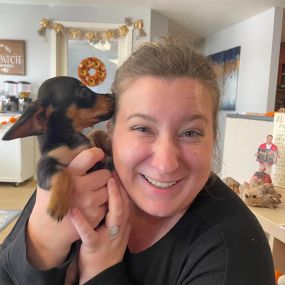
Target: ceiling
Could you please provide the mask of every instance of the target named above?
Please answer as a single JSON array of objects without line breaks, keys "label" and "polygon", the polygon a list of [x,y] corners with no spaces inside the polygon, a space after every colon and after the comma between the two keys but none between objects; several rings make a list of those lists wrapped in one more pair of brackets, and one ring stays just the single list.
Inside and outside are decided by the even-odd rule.
[{"label": "ceiling", "polygon": [[79,6],[94,6],[145,7],[150,8],[168,17],[178,24],[191,30],[191,31],[197,38],[207,36],[248,18],[258,14],[274,6],[285,8],[285,0],[0,0],[0,3],[15,4],[43,4],[56,5]]}]

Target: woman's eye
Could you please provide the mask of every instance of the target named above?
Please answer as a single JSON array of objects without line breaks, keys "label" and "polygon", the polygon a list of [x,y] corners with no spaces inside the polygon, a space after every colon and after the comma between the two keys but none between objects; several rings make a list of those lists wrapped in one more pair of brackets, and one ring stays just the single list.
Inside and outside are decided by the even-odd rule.
[{"label": "woman's eye", "polygon": [[132,127],[131,129],[138,132],[145,133],[150,132],[150,129],[148,127],[140,126],[134,126],[136,127]]},{"label": "woman's eye", "polygon": [[189,138],[195,137],[199,137],[203,136],[203,132],[196,130],[189,130],[182,132],[183,133],[179,136],[186,137],[191,137]]}]

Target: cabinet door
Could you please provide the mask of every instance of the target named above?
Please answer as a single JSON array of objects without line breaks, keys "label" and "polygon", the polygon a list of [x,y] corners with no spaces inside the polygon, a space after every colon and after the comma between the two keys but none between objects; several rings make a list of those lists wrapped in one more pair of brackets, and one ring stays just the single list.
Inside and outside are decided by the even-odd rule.
[{"label": "cabinet door", "polygon": [[0,132],[0,182],[14,182],[19,183],[24,181],[31,177],[33,177],[35,173],[35,148],[34,137],[30,137],[12,140],[10,141],[2,141],[2,137],[5,132]]},{"label": "cabinet door", "polygon": [[3,182],[20,182],[21,171],[20,166],[21,161],[20,156],[20,139],[18,139],[10,141],[2,141],[2,136],[5,134],[1,132],[0,137],[0,181]]},{"label": "cabinet door", "polygon": [[21,154],[21,181],[23,181],[35,175],[35,138],[33,137],[27,137],[20,140]]}]

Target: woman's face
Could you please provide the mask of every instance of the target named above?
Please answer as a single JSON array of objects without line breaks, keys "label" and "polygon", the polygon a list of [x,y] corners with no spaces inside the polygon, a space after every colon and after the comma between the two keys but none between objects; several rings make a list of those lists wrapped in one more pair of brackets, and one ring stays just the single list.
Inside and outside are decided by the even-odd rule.
[{"label": "woman's face", "polygon": [[167,217],[185,211],[205,184],[210,174],[214,139],[213,134],[212,101],[208,90],[203,84],[196,80],[187,78],[167,79],[148,77],[142,77],[131,83],[121,95],[115,124],[112,135],[113,157],[116,169],[126,190],[136,206],[147,214],[158,217]]}]

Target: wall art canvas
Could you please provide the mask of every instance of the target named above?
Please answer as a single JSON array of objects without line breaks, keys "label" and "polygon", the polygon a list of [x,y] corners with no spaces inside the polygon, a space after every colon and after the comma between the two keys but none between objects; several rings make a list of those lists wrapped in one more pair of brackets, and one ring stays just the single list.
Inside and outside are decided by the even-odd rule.
[{"label": "wall art canvas", "polygon": [[237,92],[238,86],[239,65],[240,61],[240,53],[241,47],[239,46],[230,49],[213,54],[208,56],[213,64],[214,70],[217,76],[218,81],[222,98],[221,110],[235,111],[236,109]]}]

